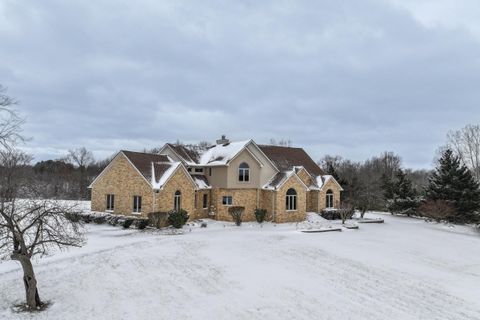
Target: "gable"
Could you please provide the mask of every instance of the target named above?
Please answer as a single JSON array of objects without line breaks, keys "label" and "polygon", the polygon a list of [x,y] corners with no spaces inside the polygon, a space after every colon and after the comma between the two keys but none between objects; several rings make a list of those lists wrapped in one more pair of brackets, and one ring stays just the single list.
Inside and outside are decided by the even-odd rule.
[{"label": "gable", "polygon": [[112,160],[109,164],[95,179],[90,185],[89,188],[93,188],[102,185],[109,185],[130,184],[141,185],[145,187],[151,188],[150,182],[146,179],[144,175],[137,169],[125,155],[123,152],[119,152]]}]

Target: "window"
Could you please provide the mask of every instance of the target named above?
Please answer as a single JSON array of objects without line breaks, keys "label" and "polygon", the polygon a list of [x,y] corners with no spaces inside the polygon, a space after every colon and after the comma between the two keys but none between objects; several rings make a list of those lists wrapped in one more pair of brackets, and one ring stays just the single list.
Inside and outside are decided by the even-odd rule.
[{"label": "window", "polygon": [[179,211],[181,208],[181,193],[178,189],[175,193],[174,198],[174,209],[175,211]]},{"label": "window", "polygon": [[113,211],[114,209],[114,195],[112,194],[107,194],[106,197],[106,210],[109,211]]},{"label": "window", "polygon": [[134,196],[133,199],[133,212],[136,213],[140,213],[141,211],[142,201],[142,197],[140,196]]},{"label": "window", "polygon": [[207,194],[203,194],[203,208],[206,209],[208,208],[208,196]]},{"label": "window", "polygon": [[222,203],[225,206],[231,206],[233,202],[233,200],[232,196],[223,196]]},{"label": "window", "polygon": [[246,163],[244,162],[240,164],[239,169],[239,181],[242,182],[248,182],[249,180],[249,165]]},{"label": "window", "polygon": [[189,166],[187,169],[188,172],[191,172],[192,170],[191,166],[190,168]]},{"label": "window", "polygon": [[209,176],[213,175],[212,174],[212,168],[209,168]]},{"label": "window", "polygon": [[195,168],[195,172],[198,173],[203,173],[203,168]]},{"label": "window", "polygon": [[297,194],[295,190],[296,189],[291,188],[287,190],[286,197],[286,210],[288,211],[292,211],[297,210]]},{"label": "window", "polygon": [[334,208],[334,197],[333,192],[330,188],[326,193],[326,208],[330,209],[333,208]]}]

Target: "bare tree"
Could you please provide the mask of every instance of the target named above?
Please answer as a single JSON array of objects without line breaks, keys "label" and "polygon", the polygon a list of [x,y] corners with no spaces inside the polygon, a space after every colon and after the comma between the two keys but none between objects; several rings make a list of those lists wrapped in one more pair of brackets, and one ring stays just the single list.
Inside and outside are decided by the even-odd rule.
[{"label": "bare tree", "polygon": [[17,114],[19,113],[12,107],[17,104],[17,101],[4,94],[7,89],[0,85],[0,146],[4,148],[9,148],[13,145],[20,141],[25,140],[21,134],[21,127],[25,120]]},{"label": "bare tree", "polygon": [[15,148],[15,144],[23,139],[20,134],[22,122],[10,108],[13,100],[3,95],[0,98],[1,107],[0,111],[5,111],[9,114],[0,123],[0,130],[3,134],[0,145],[0,258],[8,258],[17,261],[21,264],[24,273],[23,278],[28,309],[39,309],[44,305],[40,298],[37,287],[37,282],[32,263],[32,257],[49,253],[54,247],[61,248],[65,246],[79,246],[83,241],[81,226],[78,222],[72,222],[66,218],[66,214],[74,212],[75,206],[60,202],[36,198],[37,194],[36,185],[31,180],[31,175],[27,170],[32,157]]},{"label": "bare tree", "polygon": [[55,247],[60,248],[67,246],[80,246],[83,241],[81,224],[67,219],[66,214],[75,212],[75,206],[60,201],[39,199],[20,199],[19,196],[26,197],[35,197],[36,193],[34,186],[22,169],[30,162],[31,157],[20,151],[13,149],[7,149],[0,152],[0,250],[2,258],[8,257],[20,263],[24,272],[23,279],[25,288],[26,302],[29,309],[36,309],[41,308],[43,304],[38,293],[37,282],[32,263],[32,257],[45,255]]},{"label": "bare tree", "polygon": [[454,131],[450,131],[447,136],[448,145],[456,154],[461,160],[472,172],[476,180],[480,182],[480,125],[472,125],[470,124],[459,130]]},{"label": "bare tree", "polygon": [[94,163],[94,158],[92,153],[84,147],[73,149],[74,150],[69,150],[67,160],[79,169],[78,185],[80,197],[84,199],[88,197],[88,190],[87,188],[89,184],[87,173],[88,168]]},{"label": "bare tree", "polygon": [[277,140],[273,138],[271,138],[270,141],[270,145],[278,146],[291,147],[293,144],[291,140],[289,139],[285,139],[281,138],[280,140]]}]

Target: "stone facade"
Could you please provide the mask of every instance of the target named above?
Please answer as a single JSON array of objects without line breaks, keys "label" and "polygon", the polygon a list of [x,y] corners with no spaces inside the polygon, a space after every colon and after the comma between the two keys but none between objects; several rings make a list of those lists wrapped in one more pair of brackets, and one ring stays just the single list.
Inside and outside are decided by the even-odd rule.
[{"label": "stone facade", "polygon": [[[304,186],[293,174],[282,186],[276,193],[274,220],[276,222],[282,223],[283,222],[294,222],[301,221],[305,220],[306,216],[306,194],[307,192]],[[286,206],[286,193],[289,188],[293,188],[297,194],[297,206],[296,210],[292,211],[287,211]]]},{"label": "stone facade", "polygon": [[340,189],[336,183],[332,180],[329,180],[323,187],[321,191],[319,193],[319,208],[318,212],[326,208],[326,193],[328,190],[332,190],[334,195],[333,200],[335,209],[336,208],[338,208],[340,204]]},{"label": "stone facade", "polygon": [[[91,207],[93,211],[106,211],[106,200],[108,194],[114,194],[114,214],[137,215],[145,216],[153,210],[153,203],[154,193],[150,185],[143,177],[133,166],[123,154],[119,153],[112,161],[108,167],[98,179],[92,189],[91,202]],[[133,213],[133,196],[142,196],[142,210],[141,214]]]},{"label": "stone facade", "polygon": [[155,204],[155,211],[164,212],[170,211],[174,209],[174,196],[177,190],[181,192],[181,208],[187,211],[192,219],[196,219],[197,217],[194,200],[195,196],[195,184],[181,165],[163,188],[156,193]]},{"label": "stone facade", "polygon": [[243,221],[255,221],[254,210],[259,207],[258,205],[259,203],[260,189],[228,189],[212,188],[212,201],[213,211],[215,214],[214,218],[217,220],[229,221],[233,221],[233,220],[228,211],[229,206],[223,205],[222,201],[224,196],[232,196],[232,206],[241,206],[245,207],[245,209],[243,217]]}]

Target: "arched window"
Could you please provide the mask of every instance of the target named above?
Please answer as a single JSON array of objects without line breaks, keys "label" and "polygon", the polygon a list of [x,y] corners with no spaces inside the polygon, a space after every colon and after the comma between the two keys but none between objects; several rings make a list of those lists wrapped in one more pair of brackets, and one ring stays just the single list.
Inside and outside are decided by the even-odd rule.
[{"label": "arched window", "polygon": [[330,188],[326,193],[326,208],[329,209],[334,208],[334,195],[332,190]]},{"label": "arched window", "polygon": [[242,182],[249,182],[249,165],[246,163],[244,162],[239,165],[239,181]]},{"label": "arched window", "polygon": [[181,208],[181,193],[178,189],[175,193],[174,198],[174,209],[175,211],[179,211]]},{"label": "arched window", "polygon": [[286,195],[286,210],[289,211],[297,210],[297,194],[295,190],[296,189],[291,188],[287,190]]}]

